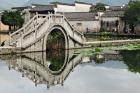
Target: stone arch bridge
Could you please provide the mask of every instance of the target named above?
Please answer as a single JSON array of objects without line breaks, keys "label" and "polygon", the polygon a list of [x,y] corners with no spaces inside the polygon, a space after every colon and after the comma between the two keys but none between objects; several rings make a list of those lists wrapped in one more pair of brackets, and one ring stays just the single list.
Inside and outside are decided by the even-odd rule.
[{"label": "stone arch bridge", "polygon": [[[63,61],[60,68],[55,71],[52,70],[50,65],[54,63],[50,60],[50,59],[48,55],[45,54],[47,53],[40,53],[42,52],[36,53],[24,53],[19,55],[19,54],[12,56],[14,55],[8,56],[0,56],[1,59],[5,60],[9,59],[6,63],[8,66],[9,70],[14,69],[16,71],[21,73],[22,77],[27,77],[27,78],[35,83],[35,86],[42,84],[48,85],[47,86],[47,88],[52,87],[50,86],[61,85],[59,84],[63,85],[64,83],[64,82],[70,74],[70,73],[74,71],[74,69],[78,64],[82,64],[82,61],[83,59],[81,54],[75,55],[75,52],[72,50],[61,50],[65,53],[64,54],[56,50],[53,50],[59,52],[60,55],[55,55],[56,58],[56,56],[60,58],[62,55],[64,56]],[[55,62],[58,63],[62,63],[59,61]],[[52,58],[54,55],[51,55]]]},{"label": "stone arch bridge", "polygon": [[81,47],[83,46],[85,42],[85,38],[84,38],[83,34],[82,34],[74,29],[69,23],[68,21],[63,15],[57,14],[41,15],[37,14],[26,24],[20,29],[10,35],[10,45],[23,50],[24,51],[28,52],[35,51],[45,51],[46,49],[47,41],[48,37],[51,32],[60,31],[63,35],[65,40],[64,41],[65,50],[66,49],[68,49]]},{"label": "stone arch bridge", "polygon": [[[52,34],[56,33],[57,34],[56,32],[60,32],[63,37],[63,39],[59,38],[58,37],[54,43],[58,40],[61,39],[61,43],[63,47],[63,48],[68,49],[78,48],[87,47],[91,47],[95,46],[99,47],[110,46],[110,45],[114,46],[132,44],[136,44],[140,43],[140,39],[124,40],[118,40],[104,41],[100,41],[86,42],[84,35],[77,31],[73,28],[65,17],[64,15],[57,14],[41,15],[37,14],[26,24],[20,29],[11,34],[10,37],[9,44],[5,44],[8,45],[10,44],[10,50],[15,52],[16,49],[16,53],[21,52],[22,49],[22,52],[34,52],[32,51],[39,52],[46,51],[49,44],[48,42],[49,38],[48,37]],[[4,47],[2,52],[0,54],[5,54],[9,53],[9,51],[5,53],[5,51],[3,50],[8,47]],[[52,44],[51,48],[53,46]]]}]

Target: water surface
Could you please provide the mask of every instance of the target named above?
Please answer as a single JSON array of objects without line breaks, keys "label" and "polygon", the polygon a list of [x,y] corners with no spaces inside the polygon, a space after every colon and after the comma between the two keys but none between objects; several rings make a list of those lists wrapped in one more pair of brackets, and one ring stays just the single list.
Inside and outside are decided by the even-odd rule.
[{"label": "water surface", "polygon": [[17,55],[1,56],[0,65],[0,93],[139,93],[140,89],[140,51],[121,51],[120,54],[109,54],[105,56],[102,60],[98,59],[98,61],[95,56],[83,56],[80,54],[75,54],[74,51],[58,51],[52,52],[48,51],[47,53],[37,53],[27,54]]}]

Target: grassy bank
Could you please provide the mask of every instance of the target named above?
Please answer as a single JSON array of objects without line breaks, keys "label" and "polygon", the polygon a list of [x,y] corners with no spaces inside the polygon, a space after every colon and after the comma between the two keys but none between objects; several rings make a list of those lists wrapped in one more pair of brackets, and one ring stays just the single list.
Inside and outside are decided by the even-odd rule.
[{"label": "grassy bank", "polygon": [[85,56],[88,56],[96,54],[109,53],[116,53],[116,51],[127,50],[140,50],[140,44],[134,44],[136,45],[132,44],[127,44],[129,45],[117,46],[112,46],[106,47],[102,47],[96,48],[98,47],[94,48],[95,47],[81,49],[77,49],[76,52],[79,53],[80,53]]}]

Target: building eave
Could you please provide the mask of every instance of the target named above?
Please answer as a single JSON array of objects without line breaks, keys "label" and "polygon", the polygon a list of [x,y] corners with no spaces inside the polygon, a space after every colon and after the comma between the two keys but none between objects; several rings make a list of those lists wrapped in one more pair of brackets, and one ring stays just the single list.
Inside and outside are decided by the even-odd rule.
[{"label": "building eave", "polygon": [[73,2],[76,4],[76,3],[79,4],[83,4],[90,5],[94,5],[91,3],[84,2],[78,1]]}]

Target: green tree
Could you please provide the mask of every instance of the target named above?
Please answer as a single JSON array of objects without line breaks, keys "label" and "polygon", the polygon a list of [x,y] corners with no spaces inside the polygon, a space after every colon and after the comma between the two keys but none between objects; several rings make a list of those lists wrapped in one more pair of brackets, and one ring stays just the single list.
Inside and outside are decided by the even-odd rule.
[{"label": "green tree", "polygon": [[54,4],[55,5],[63,3],[59,1],[52,1],[54,2],[50,2],[50,4]]},{"label": "green tree", "polygon": [[105,4],[103,3],[97,3],[95,7],[92,6],[90,9],[90,13],[91,12],[104,11],[106,11]]},{"label": "green tree", "polygon": [[4,24],[9,26],[9,30],[11,30],[11,27],[14,27],[14,29],[18,27],[18,28],[22,27],[23,23],[24,23],[24,19],[22,17],[21,13],[18,11],[4,11],[2,16],[1,19],[2,23],[4,23]]},{"label": "green tree", "polygon": [[124,15],[124,17],[122,18],[125,22],[127,26],[128,24],[130,28],[132,33],[136,32],[135,31],[135,27],[140,24],[140,1],[137,0],[133,1],[131,0],[128,5],[128,7],[125,12]]}]

